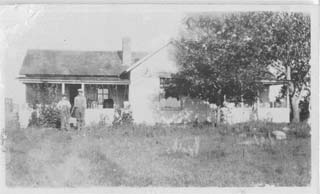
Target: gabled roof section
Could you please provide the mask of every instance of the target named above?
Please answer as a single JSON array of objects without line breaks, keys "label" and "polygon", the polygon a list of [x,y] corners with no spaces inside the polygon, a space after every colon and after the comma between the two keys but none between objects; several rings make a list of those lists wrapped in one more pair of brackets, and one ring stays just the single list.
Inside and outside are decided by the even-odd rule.
[{"label": "gabled roof section", "polygon": [[[26,55],[24,59],[22,67],[20,71],[20,75],[71,75],[94,76],[117,76],[129,67],[122,65],[122,51],[75,51],[53,50],[28,50]],[[132,63],[136,62],[148,54],[144,52],[132,52]]]},{"label": "gabled roof section", "polygon": [[138,61],[136,62],[124,71],[123,73],[127,73],[131,71],[146,61],[153,56],[159,52],[163,49],[170,45],[170,44],[174,44],[174,41],[170,41],[164,45],[157,50],[147,55]]}]

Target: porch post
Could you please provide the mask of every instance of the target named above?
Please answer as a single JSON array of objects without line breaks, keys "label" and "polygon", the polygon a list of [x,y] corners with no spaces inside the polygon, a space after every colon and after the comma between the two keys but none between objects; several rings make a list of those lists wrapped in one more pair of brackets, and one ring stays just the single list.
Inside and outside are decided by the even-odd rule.
[{"label": "porch post", "polygon": [[65,83],[62,83],[62,95],[66,94],[65,93]]},{"label": "porch post", "polygon": [[85,90],[84,83],[81,83],[81,88],[83,92],[83,95],[85,95]]}]

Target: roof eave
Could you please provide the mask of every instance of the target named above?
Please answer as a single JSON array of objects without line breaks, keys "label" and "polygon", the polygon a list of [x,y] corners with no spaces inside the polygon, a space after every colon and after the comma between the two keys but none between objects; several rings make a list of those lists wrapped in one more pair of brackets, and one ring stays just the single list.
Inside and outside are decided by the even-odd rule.
[{"label": "roof eave", "polygon": [[287,84],[292,80],[273,80],[263,79],[265,80],[260,80],[256,81],[259,83],[266,84],[271,84],[275,85],[280,84]]},{"label": "roof eave", "polygon": [[121,80],[122,79],[114,80],[93,80],[95,79],[90,80],[72,79],[67,80],[65,79],[39,78],[20,77],[16,78],[23,83],[25,84],[28,83],[48,83],[63,84],[61,83],[70,84],[100,84],[119,85],[128,85],[130,84],[130,80],[125,79]]},{"label": "roof eave", "polygon": [[121,76],[117,74],[105,75],[98,75],[82,74],[20,74],[21,76],[30,77],[67,77],[71,76],[78,77],[118,77]]}]

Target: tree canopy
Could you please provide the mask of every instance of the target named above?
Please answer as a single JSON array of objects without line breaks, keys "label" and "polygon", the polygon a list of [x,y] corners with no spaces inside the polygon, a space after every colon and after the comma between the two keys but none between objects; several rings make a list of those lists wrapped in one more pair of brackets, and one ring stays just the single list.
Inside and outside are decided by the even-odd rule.
[{"label": "tree canopy", "polygon": [[[270,79],[285,80],[288,67],[291,67],[291,76],[292,90],[290,91],[291,97],[300,93],[304,86],[308,85],[310,81],[308,74],[310,67],[310,17],[302,13],[274,12],[239,12],[237,13],[206,14],[194,15],[190,15],[184,19],[183,24],[184,28],[179,38],[176,42],[177,47],[175,55],[180,70],[177,74],[173,75],[173,81],[168,86],[166,90],[169,95],[186,95],[202,99],[218,105],[222,105],[224,97],[238,100],[243,99],[252,102],[263,85],[258,80]],[[278,66],[281,72],[275,76],[268,69],[271,65]]]}]

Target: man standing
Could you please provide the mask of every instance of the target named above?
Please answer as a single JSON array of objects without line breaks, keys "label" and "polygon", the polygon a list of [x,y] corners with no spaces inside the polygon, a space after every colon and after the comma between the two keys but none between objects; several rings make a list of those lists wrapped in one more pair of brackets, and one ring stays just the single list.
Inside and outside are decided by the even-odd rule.
[{"label": "man standing", "polygon": [[71,105],[66,96],[67,95],[63,95],[61,100],[58,102],[57,107],[59,109],[61,122],[61,130],[69,130],[70,126],[69,127],[70,111]]},{"label": "man standing", "polygon": [[79,131],[80,129],[84,127],[84,123],[85,111],[87,104],[86,99],[83,94],[83,90],[82,89],[78,89],[78,96],[76,96],[74,102],[75,114],[77,121],[77,127]]}]

